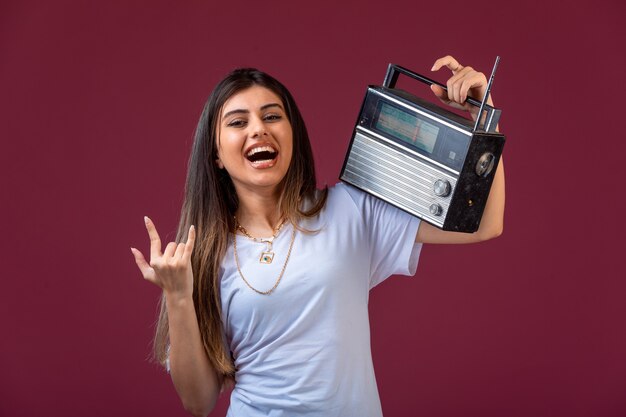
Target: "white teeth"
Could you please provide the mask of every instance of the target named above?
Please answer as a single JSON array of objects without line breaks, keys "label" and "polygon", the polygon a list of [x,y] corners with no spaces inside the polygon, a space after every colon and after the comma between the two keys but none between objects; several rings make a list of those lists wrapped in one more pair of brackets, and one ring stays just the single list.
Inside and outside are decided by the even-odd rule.
[{"label": "white teeth", "polygon": [[267,146],[260,146],[262,147],[257,147],[250,150],[247,154],[247,156],[250,156],[255,154],[259,152],[267,151],[268,152],[274,153],[276,152],[273,147]]}]

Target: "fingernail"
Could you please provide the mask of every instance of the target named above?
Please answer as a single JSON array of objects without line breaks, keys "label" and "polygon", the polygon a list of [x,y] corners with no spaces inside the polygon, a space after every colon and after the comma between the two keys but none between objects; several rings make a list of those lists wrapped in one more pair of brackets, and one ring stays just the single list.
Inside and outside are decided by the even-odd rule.
[{"label": "fingernail", "polygon": [[194,225],[191,225],[190,228],[190,230],[194,230],[195,229]]},{"label": "fingernail", "polygon": [[130,248],[132,253],[134,254],[134,252],[136,249],[132,247]]},{"label": "fingernail", "polygon": [[147,225],[149,223],[150,219],[146,216],[144,216],[144,221]]},{"label": "fingernail", "polygon": [[434,71],[435,69],[435,65],[433,65],[431,69],[431,71]]}]

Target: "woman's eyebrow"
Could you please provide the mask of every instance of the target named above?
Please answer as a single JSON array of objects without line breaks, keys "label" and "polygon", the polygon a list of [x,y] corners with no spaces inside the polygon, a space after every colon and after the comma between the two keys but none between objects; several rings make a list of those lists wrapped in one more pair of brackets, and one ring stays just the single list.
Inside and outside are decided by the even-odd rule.
[{"label": "woman's eyebrow", "polygon": [[[249,114],[250,112],[249,110],[243,109],[236,109],[229,111],[222,116],[222,120],[226,119],[229,116],[233,114],[239,114],[237,113],[245,114]],[[268,108],[274,107],[278,107],[284,111],[283,106],[278,103],[269,103],[260,107],[261,112],[262,111]]]},{"label": "woman's eyebrow", "polygon": [[234,109],[236,110],[232,110],[226,113],[222,116],[222,120],[226,119],[228,117],[233,114],[241,113],[244,114],[248,114],[249,112],[248,110],[242,109]]},{"label": "woman's eyebrow", "polygon": [[271,107],[278,107],[282,110],[284,110],[282,106],[280,104],[276,103],[271,103],[261,106],[260,110],[264,110]]}]

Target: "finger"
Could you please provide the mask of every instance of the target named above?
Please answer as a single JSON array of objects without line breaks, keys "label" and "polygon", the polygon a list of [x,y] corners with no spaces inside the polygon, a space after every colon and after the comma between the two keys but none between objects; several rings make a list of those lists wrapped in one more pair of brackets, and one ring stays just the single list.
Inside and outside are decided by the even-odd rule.
[{"label": "finger", "polygon": [[176,259],[182,258],[185,248],[185,243],[182,243],[182,242],[177,245],[174,255],[172,256]]},{"label": "finger", "polygon": [[166,247],[166,248],[163,254],[163,258],[168,259],[172,257],[174,255],[177,245],[175,242],[170,242]]},{"label": "finger", "polygon": [[451,100],[461,104],[464,102],[461,99],[461,87],[463,80],[469,76],[474,70],[470,67],[465,67],[447,80],[447,84],[448,88],[448,96]]},{"label": "finger", "polygon": [[438,85],[434,84],[433,83],[430,87],[434,94],[441,100],[445,102],[449,101],[448,96],[446,90]]},{"label": "finger", "polygon": [[131,252],[133,253],[136,263],[140,270],[144,278],[153,282],[155,278],[155,272],[153,268],[147,263],[142,253],[138,250],[134,248],[131,248]]},{"label": "finger", "polygon": [[457,103],[449,100],[444,100],[440,99],[441,102],[451,107],[456,109],[465,111],[466,110],[470,110],[465,106],[472,106],[468,104],[464,105],[462,105]]},{"label": "finger", "polygon": [[189,230],[188,236],[183,257],[186,261],[190,259],[194,248],[195,243],[196,235],[195,227],[192,225]]},{"label": "finger", "polygon": [[457,100],[455,96],[455,88],[454,84],[455,80],[451,78],[449,79],[448,79],[446,83],[447,85],[447,91],[448,99],[452,102],[457,102]]},{"label": "finger", "polygon": [[161,241],[159,235],[153,222],[145,215],[144,219],[146,226],[150,239],[151,249],[151,260],[161,256]]},{"label": "finger", "polygon": [[461,85],[459,90],[460,94],[460,97],[463,102],[467,99],[470,89],[474,89],[474,93],[479,96],[474,98],[478,100],[482,100],[482,96],[484,95],[486,87],[486,79],[483,73],[475,72],[461,81]]},{"label": "finger", "polygon": [[456,103],[450,100],[448,97],[446,90],[439,86],[433,84],[432,86],[431,84],[431,89],[433,92],[443,104],[447,105],[460,110],[466,110],[463,106]]},{"label": "finger", "polygon": [[463,67],[456,59],[449,55],[438,59],[437,59],[430,71],[438,71],[441,67],[445,66],[451,70],[454,73],[463,69]]},{"label": "finger", "polygon": [[453,107],[458,108],[456,104],[457,103],[452,102],[448,96],[447,91],[443,88],[439,86],[435,85],[431,85],[431,89],[442,103],[449,106]]}]

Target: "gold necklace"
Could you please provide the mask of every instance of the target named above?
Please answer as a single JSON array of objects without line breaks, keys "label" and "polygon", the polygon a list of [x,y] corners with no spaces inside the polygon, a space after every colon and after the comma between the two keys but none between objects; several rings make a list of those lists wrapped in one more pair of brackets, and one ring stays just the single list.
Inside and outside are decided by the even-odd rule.
[{"label": "gold necklace", "polygon": [[254,241],[258,243],[264,243],[267,245],[265,251],[261,253],[259,260],[260,263],[271,264],[273,260],[275,254],[272,250],[273,246],[273,242],[282,228],[285,223],[285,218],[274,231],[273,235],[269,238],[258,238],[251,236],[248,232],[243,226],[238,223],[236,216],[234,216],[235,225],[235,229],[241,231],[245,236]]},{"label": "gold necklace", "polygon": [[[276,289],[282,278],[289,260],[295,239],[296,229],[294,225],[292,232],[291,240],[289,248],[285,262],[277,279],[277,280],[272,288],[266,291],[261,291],[253,287],[246,279],[242,273],[238,258],[236,240],[237,242],[237,233],[235,233],[238,229],[237,226],[233,232],[233,238],[234,256],[237,269],[239,274],[247,286],[254,291],[260,294],[264,295],[268,295]],[[238,224],[235,218],[236,226]]]}]

